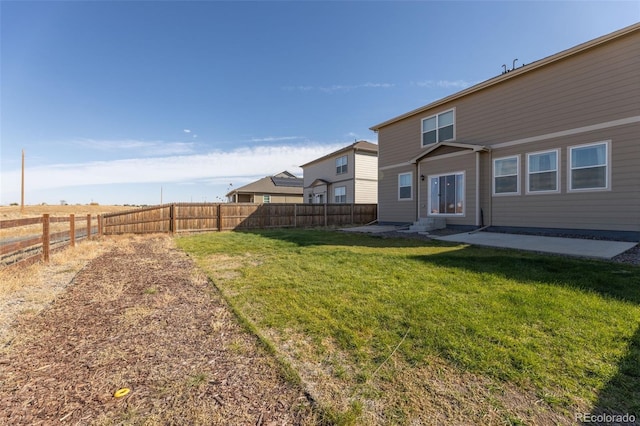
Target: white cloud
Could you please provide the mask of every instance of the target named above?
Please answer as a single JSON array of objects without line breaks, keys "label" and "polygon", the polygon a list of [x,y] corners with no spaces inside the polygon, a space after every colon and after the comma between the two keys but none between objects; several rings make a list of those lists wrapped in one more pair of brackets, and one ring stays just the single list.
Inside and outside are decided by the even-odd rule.
[{"label": "white cloud", "polygon": [[143,141],[131,139],[119,140],[106,140],[84,139],[79,139],[73,142],[77,146],[101,151],[120,152],[127,151],[125,155],[129,155],[133,152],[139,155],[150,156],[178,155],[183,154],[188,154],[194,152],[194,143],[190,142],[167,142],[158,140],[154,141]]},{"label": "white cloud", "polygon": [[389,83],[377,83],[367,82],[362,84],[350,85],[342,85],[320,86],[287,86],[283,87],[284,90],[295,91],[313,91],[315,90],[326,93],[332,93],[342,91],[349,91],[358,89],[363,88],[390,88],[395,87],[395,84]]},{"label": "white cloud", "polygon": [[189,129],[184,129],[184,131],[183,129],[184,133],[191,133],[191,130]]},{"label": "white cloud", "polygon": [[438,87],[447,88],[464,89],[473,85],[475,83],[462,80],[457,80],[453,81],[449,80],[440,80],[436,83]]},{"label": "white cloud", "polygon": [[443,88],[452,88],[456,89],[461,90],[476,84],[476,82],[471,82],[463,80],[440,80],[436,81],[432,80],[424,80],[426,81],[411,82],[411,84],[419,87],[428,88],[432,88],[436,87]]},{"label": "white cloud", "polygon": [[[285,170],[301,175],[302,171],[298,166],[343,147],[346,143],[324,145],[312,144],[304,146],[261,146],[249,148],[241,148],[230,151],[215,151],[202,154],[176,155],[161,157],[126,159],[107,161],[97,161],[69,164],[58,164],[27,168],[25,172],[26,185],[30,191],[35,191],[91,185],[156,183],[186,183],[192,181],[223,182],[238,182],[237,177],[267,176]],[[1,203],[16,198],[20,187],[20,170],[1,171],[2,190]]]},{"label": "white cloud", "polygon": [[297,140],[306,139],[305,137],[299,136],[268,136],[266,137],[257,138],[253,138],[252,137],[251,142],[275,142],[284,141]]}]

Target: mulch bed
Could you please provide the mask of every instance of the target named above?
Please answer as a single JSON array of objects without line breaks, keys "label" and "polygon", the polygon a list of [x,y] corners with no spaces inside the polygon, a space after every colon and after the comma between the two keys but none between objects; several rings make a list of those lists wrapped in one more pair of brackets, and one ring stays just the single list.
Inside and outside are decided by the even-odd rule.
[{"label": "mulch bed", "polygon": [[[260,345],[256,338],[242,329],[213,286],[197,272],[191,260],[183,253],[173,248],[171,238],[153,237],[130,241],[95,259],[79,273],[59,298],[39,315],[18,321],[14,340],[0,352],[0,424],[25,425],[52,424],[234,424],[305,424],[310,422],[312,411],[303,391],[282,379],[279,365]],[[131,392],[120,398],[113,397],[120,388],[129,388]]]}]

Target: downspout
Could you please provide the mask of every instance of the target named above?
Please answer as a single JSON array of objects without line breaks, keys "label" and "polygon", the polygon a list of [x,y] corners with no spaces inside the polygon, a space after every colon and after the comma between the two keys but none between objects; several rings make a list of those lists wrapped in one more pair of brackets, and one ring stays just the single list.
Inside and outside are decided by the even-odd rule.
[{"label": "downspout", "polygon": [[490,150],[490,160],[489,165],[491,172],[490,176],[491,176],[490,188],[489,203],[489,220],[487,226],[488,227],[492,226],[493,212],[493,187],[494,183],[493,170],[493,152],[494,151]]},{"label": "downspout", "polygon": [[480,203],[480,151],[476,151],[476,189],[475,193],[476,211],[476,226],[481,226],[481,221],[480,214],[481,210]]},{"label": "downspout", "polygon": [[416,221],[420,220],[421,191],[420,184],[421,181],[420,176],[420,161],[416,161],[416,176],[417,186],[416,184],[417,192],[417,204],[416,217]]}]

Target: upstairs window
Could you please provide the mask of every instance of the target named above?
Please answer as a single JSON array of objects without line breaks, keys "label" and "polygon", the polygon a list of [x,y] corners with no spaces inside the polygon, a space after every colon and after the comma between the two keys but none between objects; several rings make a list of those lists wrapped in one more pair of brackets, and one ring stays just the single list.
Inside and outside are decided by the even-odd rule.
[{"label": "upstairs window", "polygon": [[570,165],[570,173],[569,182],[571,191],[578,190],[600,190],[609,188],[608,176],[609,174],[609,167],[608,142],[594,144],[569,147]]},{"label": "upstairs window", "polygon": [[500,158],[494,160],[493,173],[494,178],[493,191],[494,195],[512,195],[519,194],[519,160],[519,156],[513,156],[511,157]]},{"label": "upstairs window", "polygon": [[454,124],[454,110],[451,110],[426,118],[422,120],[422,146],[424,147],[435,143],[455,139]]},{"label": "upstairs window", "polygon": [[347,156],[343,156],[336,159],[336,173],[338,174],[342,174],[347,173]]},{"label": "upstairs window", "polygon": [[337,203],[346,203],[346,187],[342,186],[343,187],[338,187],[334,189],[334,202]]}]

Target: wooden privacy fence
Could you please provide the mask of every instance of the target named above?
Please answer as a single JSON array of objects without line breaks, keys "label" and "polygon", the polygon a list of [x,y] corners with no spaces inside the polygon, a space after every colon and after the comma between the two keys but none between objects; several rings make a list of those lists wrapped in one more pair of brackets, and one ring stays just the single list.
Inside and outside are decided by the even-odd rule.
[{"label": "wooden privacy fence", "polygon": [[[0,228],[2,232],[0,242],[0,265],[5,266],[18,263],[32,263],[40,259],[48,263],[51,252],[63,248],[68,245],[75,246],[75,242],[85,238],[90,239],[92,235],[101,233],[102,221],[100,215],[92,221],[91,215],[76,218],[73,214],[67,217],[52,217],[48,214],[43,214],[42,217],[4,220],[0,221]],[[40,233],[33,225],[43,224]],[[57,231],[62,228],[66,230]],[[68,222],[68,226],[63,225]]]},{"label": "wooden privacy fence", "polygon": [[220,231],[242,229],[255,229],[297,227],[334,226],[371,223],[377,219],[377,204],[244,204],[194,203],[178,203],[157,206],[116,213],[104,214],[102,222],[102,228],[105,235],[128,233],[145,233],[211,231]]}]

